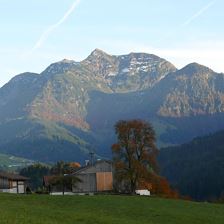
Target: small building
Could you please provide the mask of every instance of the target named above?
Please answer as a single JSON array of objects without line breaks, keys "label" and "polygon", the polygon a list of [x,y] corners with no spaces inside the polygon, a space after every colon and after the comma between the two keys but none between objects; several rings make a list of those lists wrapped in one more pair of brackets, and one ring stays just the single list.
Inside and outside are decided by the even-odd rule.
[{"label": "small building", "polygon": [[84,194],[102,192],[108,192],[113,190],[113,182],[112,163],[111,161],[103,160],[98,160],[98,161],[93,164],[94,165],[88,164],[85,166],[78,168],[77,168],[70,174],[67,176],[72,176],[76,177],[80,180],[76,183],[70,188],[68,189],[65,185],[65,188],[60,186],[55,186],[51,184],[51,180],[56,176],[45,176],[43,179],[43,184],[45,188],[46,189],[52,194],[57,194],[84,193]]},{"label": "small building", "polygon": [[88,165],[84,167],[82,167],[75,171],[72,175],[76,176],[77,177],[82,181],[77,183],[76,184],[73,188],[73,192],[78,193],[89,193],[104,192],[108,192],[113,190],[113,177],[112,162],[110,161],[104,160],[100,160],[98,161],[92,165]]},{"label": "small building", "polygon": [[0,172],[0,192],[11,193],[25,193],[26,191],[26,189],[28,178],[16,174],[3,172]]}]

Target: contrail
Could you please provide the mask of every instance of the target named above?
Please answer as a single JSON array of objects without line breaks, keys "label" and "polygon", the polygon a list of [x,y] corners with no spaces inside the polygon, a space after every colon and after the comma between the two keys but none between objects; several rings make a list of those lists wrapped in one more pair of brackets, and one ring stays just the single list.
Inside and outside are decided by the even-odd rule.
[{"label": "contrail", "polygon": [[35,50],[41,47],[42,45],[53,31],[59,26],[67,20],[67,19],[70,15],[75,9],[79,4],[81,0],[76,0],[65,14],[58,22],[52,25],[45,31],[43,33],[38,40],[32,49],[33,50]]},{"label": "contrail", "polygon": [[[212,6],[218,1],[216,0],[214,0],[210,2],[202,8],[196,13],[188,19],[182,24],[177,28],[181,29],[187,26],[197,18],[200,16]],[[173,35],[177,32],[172,32],[174,33],[171,33],[168,35],[157,40],[155,43],[160,43],[160,42],[165,40],[173,36],[175,36]]]},{"label": "contrail", "polygon": [[157,40],[155,43],[159,43],[175,35],[176,31],[180,29],[183,29],[183,28],[187,26],[191,23],[198,17],[201,15],[212,6],[218,1],[216,0],[212,0],[214,1],[211,1],[206,5],[198,11],[192,16],[183,23],[179,25],[180,26],[176,28],[180,28],[179,29],[175,29],[177,30],[173,32]]},{"label": "contrail", "polygon": [[214,1],[209,2],[207,5],[202,8],[196,13],[182,24],[181,26],[184,27],[188,25],[198,17],[204,13],[206,11],[212,6],[214,5],[217,0],[212,0]]}]

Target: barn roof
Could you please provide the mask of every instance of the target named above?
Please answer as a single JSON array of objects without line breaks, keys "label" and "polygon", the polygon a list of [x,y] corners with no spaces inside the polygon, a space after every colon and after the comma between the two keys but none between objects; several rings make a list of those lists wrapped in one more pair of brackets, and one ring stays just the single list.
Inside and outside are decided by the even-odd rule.
[{"label": "barn roof", "polygon": [[17,181],[22,180],[20,181],[25,180],[23,181],[30,179],[28,178],[17,174],[4,172],[0,172],[0,177],[9,179],[10,180],[19,180]]},{"label": "barn roof", "polygon": [[96,164],[105,163],[105,162],[111,164],[112,164],[112,161],[108,160],[97,160],[94,164],[90,165],[92,164],[78,168],[75,169],[72,173],[72,175],[76,174],[88,169],[89,168],[90,168],[96,165]]}]

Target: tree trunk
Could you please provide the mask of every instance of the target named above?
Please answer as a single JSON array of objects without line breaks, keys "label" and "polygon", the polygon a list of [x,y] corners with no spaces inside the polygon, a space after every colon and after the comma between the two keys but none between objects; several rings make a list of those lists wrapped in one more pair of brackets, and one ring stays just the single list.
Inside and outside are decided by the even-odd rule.
[{"label": "tree trunk", "polygon": [[63,196],[65,192],[65,185],[63,180]]},{"label": "tree trunk", "polygon": [[131,194],[134,195],[135,193],[135,182],[133,181],[131,181]]}]

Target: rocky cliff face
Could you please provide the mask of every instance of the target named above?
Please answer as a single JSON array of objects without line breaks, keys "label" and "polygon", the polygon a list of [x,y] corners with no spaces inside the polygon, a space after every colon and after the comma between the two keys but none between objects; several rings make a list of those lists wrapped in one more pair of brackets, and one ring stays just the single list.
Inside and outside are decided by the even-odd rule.
[{"label": "rocky cliff face", "polygon": [[120,93],[125,93],[135,91],[143,90],[149,88],[153,86],[170,72],[176,71],[176,68],[172,64],[165,60],[153,55],[142,53],[131,53],[127,55],[117,56],[112,56],[105,53],[97,49],[93,51],[89,57],[81,63],[83,65],[88,68],[91,73],[98,77],[103,77],[109,88],[114,92]]},{"label": "rocky cliff face", "polygon": [[190,116],[212,114],[224,112],[224,75],[215,73],[215,72],[208,68],[195,63],[188,65],[175,73],[171,74],[166,80],[166,89],[170,89],[165,95],[162,104],[159,109],[158,114],[162,116],[171,117],[175,117]]}]

